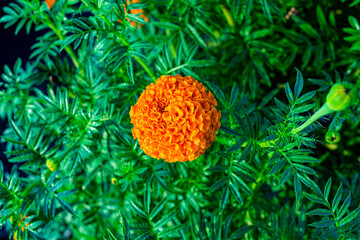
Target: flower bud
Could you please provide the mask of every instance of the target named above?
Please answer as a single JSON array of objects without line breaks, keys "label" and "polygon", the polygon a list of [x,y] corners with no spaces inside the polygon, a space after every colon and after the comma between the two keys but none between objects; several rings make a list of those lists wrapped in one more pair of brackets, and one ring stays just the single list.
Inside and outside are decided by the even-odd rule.
[{"label": "flower bud", "polygon": [[341,138],[341,136],[339,132],[332,130],[330,130],[326,133],[325,138],[326,142],[331,144],[340,142]]},{"label": "flower bud", "polygon": [[53,172],[58,170],[59,164],[56,160],[52,159],[48,159],[46,162],[47,167]]},{"label": "flower bud", "polygon": [[112,184],[114,185],[118,185],[118,179],[115,177],[114,176],[111,180]]},{"label": "flower bud", "polygon": [[340,111],[345,109],[355,102],[357,97],[357,90],[352,84],[344,82],[340,83],[338,83],[332,86],[326,98],[326,103],[330,109],[334,110],[335,111]]}]

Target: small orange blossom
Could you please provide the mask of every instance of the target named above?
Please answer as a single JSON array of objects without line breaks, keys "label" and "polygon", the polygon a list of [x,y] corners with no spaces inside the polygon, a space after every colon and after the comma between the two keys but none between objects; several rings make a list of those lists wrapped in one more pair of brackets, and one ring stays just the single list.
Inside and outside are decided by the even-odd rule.
[{"label": "small orange blossom", "polygon": [[[149,18],[143,13],[143,9],[134,9],[130,10],[130,13],[134,15],[140,14],[139,17],[144,19],[147,22],[149,22]],[[139,0],[132,0],[130,4],[130,0],[127,0],[127,6],[129,6],[129,5],[139,3]],[[137,22],[130,20],[128,20],[133,27],[136,27]],[[126,12],[126,8],[125,4],[123,4],[124,10],[125,14]],[[138,27],[141,28],[142,24],[139,24]],[[123,22],[121,20],[117,20],[121,23]]]}]

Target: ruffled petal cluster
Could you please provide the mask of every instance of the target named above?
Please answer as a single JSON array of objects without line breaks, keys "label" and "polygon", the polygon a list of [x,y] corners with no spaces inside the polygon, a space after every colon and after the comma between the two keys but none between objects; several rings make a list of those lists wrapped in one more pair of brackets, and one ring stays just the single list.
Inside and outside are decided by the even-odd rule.
[{"label": "ruffled petal cluster", "polygon": [[189,76],[187,77],[177,76],[161,76],[156,82],[149,85],[143,92],[135,105],[131,107],[130,115],[131,121],[134,125],[132,131],[134,139],[138,139],[141,148],[146,154],[158,159],[163,159],[168,162],[181,162],[194,160],[204,153],[211,143],[216,140],[215,134],[220,126],[220,122],[221,112],[216,109],[217,102],[212,93],[207,91],[203,85]]}]

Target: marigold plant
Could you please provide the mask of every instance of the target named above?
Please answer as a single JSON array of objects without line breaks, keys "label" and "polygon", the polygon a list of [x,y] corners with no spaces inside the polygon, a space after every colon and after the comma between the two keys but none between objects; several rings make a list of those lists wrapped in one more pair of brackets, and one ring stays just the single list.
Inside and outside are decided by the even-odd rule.
[{"label": "marigold plant", "polygon": [[220,122],[221,112],[216,110],[217,102],[212,93],[207,91],[203,85],[189,76],[187,77],[177,76],[161,76],[156,82],[149,85],[139,98],[136,104],[131,109],[130,113],[131,121],[135,126],[132,130],[134,138],[137,138],[142,149],[147,154],[155,158],[161,158],[168,162],[181,162],[194,160],[204,153],[211,144],[216,139],[215,134],[220,126]]},{"label": "marigold plant", "polygon": [[191,240],[331,240],[360,239],[360,63],[360,0],[86,0],[1,0],[0,7],[0,121],[0,239],[29,240]]}]

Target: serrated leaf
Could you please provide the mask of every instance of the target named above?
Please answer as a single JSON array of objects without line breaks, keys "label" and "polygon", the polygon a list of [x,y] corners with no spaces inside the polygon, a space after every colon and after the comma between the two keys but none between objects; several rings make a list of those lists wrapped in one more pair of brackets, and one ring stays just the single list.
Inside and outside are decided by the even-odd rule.
[{"label": "serrated leaf", "polygon": [[295,84],[294,91],[294,95],[295,99],[298,99],[303,88],[304,82],[302,75],[299,69],[296,68],[297,74],[296,82]]},{"label": "serrated leaf", "polygon": [[323,220],[315,222],[311,224],[310,225],[310,226],[320,228],[325,228],[330,227],[334,225],[335,225],[335,221],[332,219],[328,219],[330,220]]},{"label": "serrated leaf", "polygon": [[151,221],[165,206],[167,201],[167,197],[166,197],[162,199],[154,208],[151,212],[149,216]]},{"label": "serrated leaf", "polygon": [[166,223],[170,222],[176,215],[178,213],[174,212],[169,214],[168,214],[162,217],[159,221],[155,223],[155,228],[159,228]]},{"label": "serrated leaf", "polygon": [[226,184],[228,182],[229,178],[228,177],[224,177],[222,178],[217,181],[210,187],[209,191],[213,192],[215,191]]},{"label": "serrated leaf", "polygon": [[206,49],[207,47],[205,42],[201,37],[196,28],[194,27],[190,24],[186,24],[186,25],[189,30],[189,31],[191,34],[195,39],[202,47]]},{"label": "serrated leaf", "polygon": [[70,205],[60,198],[57,198],[58,201],[64,210],[65,210],[71,214],[77,217],[77,215],[74,211],[72,207]]},{"label": "serrated leaf", "polygon": [[269,175],[271,176],[280,171],[286,163],[288,161],[284,158],[283,158],[279,160],[272,168]]},{"label": "serrated leaf", "polygon": [[252,225],[248,226],[245,226],[238,229],[231,235],[230,239],[240,239],[248,232],[254,228],[254,226],[250,226]]},{"label": "serrated leaf", "polygon": [[229,198],[229,186],[226,186],[223,190],[222,195],[220,200],[219,205],[220,212],[223,212],[225,209],[227,205]]},{"label": "serrated leaf", "polygon": [[10,121],[10,125],[13,130],[20,139],[23,140],[23,137],[20,131],[13,120],[11,118]]},{"label": "serrated leaf", "polygon": [[138,215],[146,219],[147,217],[147,216],[146,212],[141,209],[141,208],[131,201],[130,202],[131,207],[135,210],[135,211]]},{"label": "serrated leaf", "polygon": [[358,208],[349,214],[344,218],[340,221],[340,226],[343,226],[349,223],[357,217],[360,213],[360,205]]},{"label": "serrated leaf", "polygon": [[296,169],[300,171],[308,174],[317,175],[317,172],[311,168],[304,165],[299,164],[295,163],[293,163],[293,165]]},{"label": "serrated leaf", "polygon": [[239,88],[237,84],[235,83],[234,82],[231,92],[229,106],[230,110],[233,107],[239,95]]},{"label": "serrated leaf", "polygon": [[273,22],[271,13],[270,8],[268,4],[267,0],[262,0],[262,6],[265,17],[269,20],[268,21],[272,23]]},{"label": "serrated leaf", "polygon": [[178,231],[186,226],[183,224],[181,224],[179,225],[174,226],[170,227],[164,229],[166,230],[160,231],[160,232],[157,236],[160,238],[166,237],[168,235]]},{"label": "serrated leaf", "polygon": [[337,191],[332,203],[332,208],[334,212],[337,208],[339,204],[342,197],[342,193],[343,189],[342,183],[341,182],[340,186]]},{"label": "serrated leaf", "polygon": [[212,92],[221,103],[225,106],[227,106],[227,104],[225,96],[223,92],[218,86],[211,82],[207,81],[205,81],[205,82],[209,87]]},{"label": "serrated leaf", "polygon": [[280,179],[278,186],[278,188],[279,188],[287,182],[290,177],[292,173],[292,167],[290,166],[283,174],[281,178]]},{"label": "serrated leaf", "polygon": [[325,200],[328,200],[328,198],[331,188],[332,179],[330,178],[329,178],[325,186],[324,191],[324,196]]},{"label": "serrated leaf", "polygon": [[316,209],[311,211],[305,214],[309,215],[313,215],[324,216],[332,215],[332,212],[330,210],[326,209]]},{"label": "serrated leaf", "polygon": [[351,194],[350,191],[347,197],[344,201],[338,212],[337,217],[337,219],[339,219],[345,214],[349,207],[351,202]]},{"label": "serrated leaf", "polygon": [[324,201],[325,200],[313,194],[308,193],[304,192],[304,195],[310,200],[317,203],[324,205],[326,205],[326,202]]},{"label": "serrated leaf", "polygon": [[230,183],[230,188],[233,194],[237,201],[241,204],[243,204],[243,199],[242,201],[241,195],[239,191],[235,185],[231,182]]},{"label": "serrated leaf", "polygon": [[316,158],[310,156],[300,155],[294,155],[296,156],[291,156],[290,158],[292,162],[301,163],[318,163],[321,161]]}]

